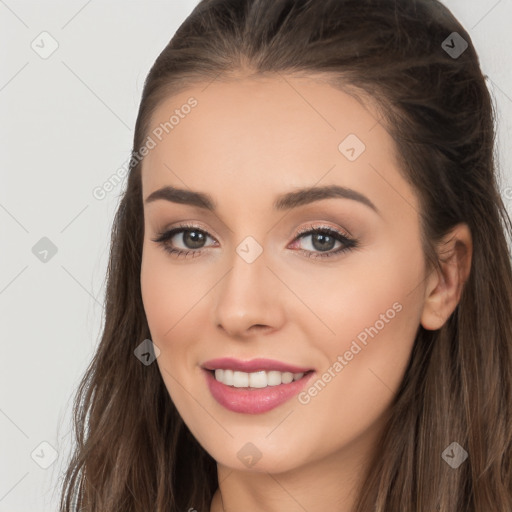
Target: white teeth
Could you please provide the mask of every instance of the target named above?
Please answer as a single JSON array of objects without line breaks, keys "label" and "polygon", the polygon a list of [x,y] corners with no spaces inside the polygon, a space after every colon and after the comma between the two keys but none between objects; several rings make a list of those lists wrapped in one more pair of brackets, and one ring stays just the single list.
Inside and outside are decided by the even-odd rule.
[{"label": "white teeth", "polygon": [[256,388],[263,388],[267,386],[267,379],[266,372],[264,371],[261,371],[257,372],[248,374],[249,387]]},{"label": "white teeth", "polygon": [[236,387],[248,387],[249,385],[249,374],[243,372],[235,371],[234,370],[233,377],[233,386]]},{"label": "white teeth", "polygon": [[269,386],[273,386],[281,384],[282,380],[281,379],[281,372],[277,371],[271,371],[267,372],[267,383]]},{"label": "white teeth", "polygon": [[273,386],[290,383],[303,377],[305,373],[297,373],[273,371],[261,371],[250,373],[225,369],[215,369],[215,379],[223,384],[239,388],[243,387],[260,388],[264,388],[268,386]]},{"label": "white teeth", "polygon": [[227,369],[223,370],[223,375],[222,380],[225,384],[229,385],[233,385],[234,380],[233,377],[233,370],[232,370]]}]

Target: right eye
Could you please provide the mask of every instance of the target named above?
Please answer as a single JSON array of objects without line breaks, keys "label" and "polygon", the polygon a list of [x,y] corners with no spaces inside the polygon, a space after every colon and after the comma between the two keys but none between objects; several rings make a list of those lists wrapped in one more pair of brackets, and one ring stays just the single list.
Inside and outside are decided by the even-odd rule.
[{"label": "right eye", "polygon": [[[213,239],[207,232],[195,226],[188,225],[177,227],[159,234],[153,241],[161,245],[165,251],[177,257],[182,256],[186,257],[191,254],[195,257],[201,254],[204,243],[208,237]],[[177,237],[178,241],[181,236],[181,243],[185,248],[176,247],[175,243],[171,240]]]}]

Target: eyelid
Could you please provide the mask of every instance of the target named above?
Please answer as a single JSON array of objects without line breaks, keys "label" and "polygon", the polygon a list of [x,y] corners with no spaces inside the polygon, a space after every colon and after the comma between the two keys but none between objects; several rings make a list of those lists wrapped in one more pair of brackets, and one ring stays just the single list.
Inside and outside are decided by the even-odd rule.
[{"label": "eyelid", "polygon": [[207,228],[199,223],[191,223],[184,221],[175,225],[171,225],[171,226],[156,230],[160,235],[169,234],[167,233],[178,231],[194,230],[202,232],[209,237],[217,241],[216,236],[212,235],[209,228]]},{"label": "eyelid", "polygon": [[307,233],[318,230],[325,230],[332,231],[348,239],[353,239],[354,237],[350,234],[348,230],[336,227],[323,223],[314,223],[306,227],[301,228],[296,232],[294,240]]}]

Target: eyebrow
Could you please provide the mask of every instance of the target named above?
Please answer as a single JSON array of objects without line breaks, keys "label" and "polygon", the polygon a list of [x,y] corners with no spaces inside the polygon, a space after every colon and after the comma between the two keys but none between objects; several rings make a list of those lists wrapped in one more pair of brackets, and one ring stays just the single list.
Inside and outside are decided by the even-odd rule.
[{"label": "eyebrow", "polygon": [[[312,203],[318,201],[331,198],[339,198],[348,199],[360,202],[373,210],[380,215],[379,211],[372,201],[364,195],[352,189],[335,185],[329,186],[304,188],[278,196],[273,205],[274,209],[278,211],[288,210]],[[214,212],[218,206],[211,196],[205,193],[188,190],[170,186],[165,186],[153,192],[146,198],[145,203],[147,204],[157,200],[164,200],[175,203],[184,204],[201,208]]]}]

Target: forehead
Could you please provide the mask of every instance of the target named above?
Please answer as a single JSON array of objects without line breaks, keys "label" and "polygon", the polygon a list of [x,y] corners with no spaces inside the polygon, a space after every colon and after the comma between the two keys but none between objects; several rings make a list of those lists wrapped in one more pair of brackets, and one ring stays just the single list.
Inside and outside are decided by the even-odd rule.
[{"label": "forehead", "polygon": [[228,183],[231,191],[250,192],[254,195],[254,190],[284,192],[294,187],[312,186],[321,180],[365,189],[370,194],[378,195],[383,183],[376,170],[388,175],[392,181],[399,180],[396,163],[394,142],[384,127],[375,104],[366,100],[364,105],[355,97],[332,86],[324,81],[280,75],[274,78],[242,79],[223,82],[217,81],[194,86],[163,101],[153,113],[148,134],[154,141],[155,145],[144,159],[142,175],[144,198],[159,187],[169,184],[196,190],[214,189],[221,193]]}]

